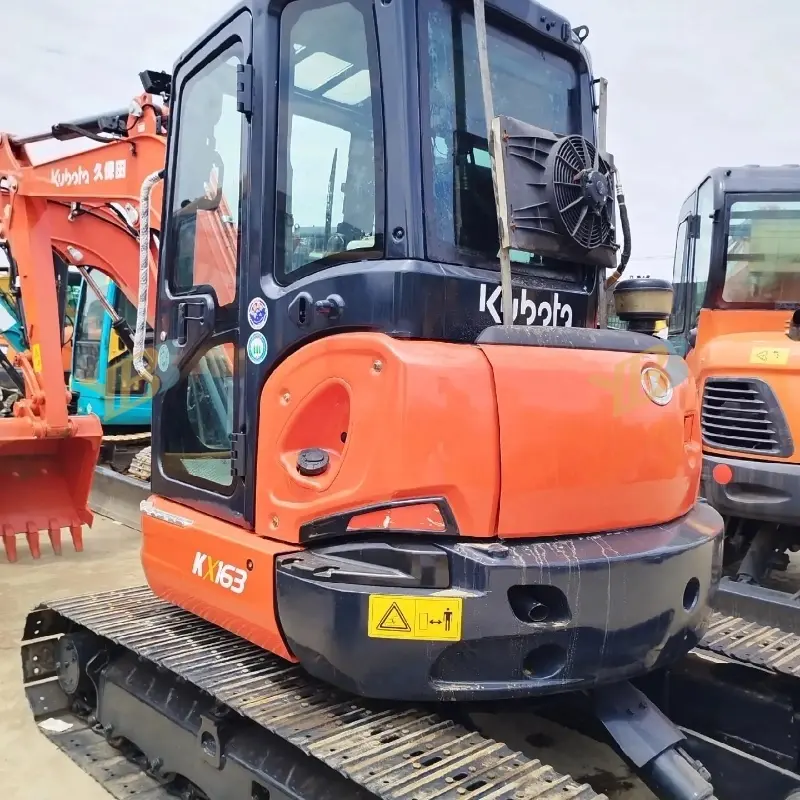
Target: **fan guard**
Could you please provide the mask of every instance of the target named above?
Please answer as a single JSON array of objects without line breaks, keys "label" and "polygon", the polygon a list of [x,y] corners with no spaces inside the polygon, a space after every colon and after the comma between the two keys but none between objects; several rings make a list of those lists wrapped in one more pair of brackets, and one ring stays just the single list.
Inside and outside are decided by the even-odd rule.
[{"label": "fan guard", "polygon": [[498,161],[498,179],[503,189],[504,202],[501,213],[504,223],[501,233],[503,246],[533,254],[545,259],[565,262],[571,270],[576,264],[611,269],[617,268],[615,173],[612,155],[597,150],[589,140],[578,134],[563,136],[507,116],[500,116],[493,121],[496,138],[501,144],[501,157]]},{"label": "fan guard", "polygon": [[614,243],[614,225],[613,184],[611,167],[599,155],[594,145],[582,136],[572,135],[558,139],[550,154],[552,170],[552,188],[556,212],[565,231],[579,245],[587,250]]}]

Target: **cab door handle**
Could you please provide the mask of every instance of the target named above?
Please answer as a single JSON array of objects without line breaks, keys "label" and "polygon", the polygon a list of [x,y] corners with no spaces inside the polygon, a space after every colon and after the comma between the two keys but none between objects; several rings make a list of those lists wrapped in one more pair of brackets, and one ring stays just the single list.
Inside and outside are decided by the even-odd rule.
[{"label": "cab door handle", "polygon": [[198,322],[201,328],[205,322],[206,310],[206,305],[201,302],[183,301],[178,303],[177,308],[177,342],[178,346],[184,346],[188,343],[189,321]]}]

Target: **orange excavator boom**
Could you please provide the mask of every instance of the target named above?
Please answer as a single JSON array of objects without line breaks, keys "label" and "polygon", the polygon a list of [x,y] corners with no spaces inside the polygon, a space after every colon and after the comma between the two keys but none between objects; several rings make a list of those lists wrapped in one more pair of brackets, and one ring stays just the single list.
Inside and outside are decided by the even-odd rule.
[{"label": "orange excavator boom", "polygon": [[[33,557],[40,557],[39,532],[47,530],[55,553],[61,553],[61,529],[69,528],[76,550],[82,549],[81,526],[93,522],[88,500],[102,437],[101,421],[94,415],[69,415],[68,407],[71,396],[64,379],[57,288],[52,267],[54,250],[67,263],[84,269],[90,266],[108,274],[131,302],[138,304],[139,268],[139,193],[145,177],[163,168],[167,112],[147,93],[135,99],[129,111],[52,127],[50,133],[23,138],[0,133],[0,241],[9,254],[24,305],[24,323],[29,349],[15,355],[14,362],[24,381],[25,396],[14,405],[12,417],[0,418],[0,532],[9,560],[17,559],[16,535],[25,534]],[[27,145],[49,138],[66,139],[80,136],[100,141],[101,147],[34,165]],[[150,229],[160,229],[160,195],[153,195]],[[147,266],[155,273],[157,248],[152,236]],[[147,318],[154,320],[154,300],[147,303]]]}]

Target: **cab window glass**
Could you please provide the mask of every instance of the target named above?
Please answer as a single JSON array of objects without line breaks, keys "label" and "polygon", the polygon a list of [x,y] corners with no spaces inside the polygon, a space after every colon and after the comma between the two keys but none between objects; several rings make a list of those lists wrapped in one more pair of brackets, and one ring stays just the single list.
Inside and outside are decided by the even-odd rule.
[{"label": "cab window glass", "polygon": [[[135,329],[137,314],[137,309],[135,305],[128,300],[121,290],[117,289],[115,300],[115,310],[128,324],[132,331]],[[147,329],[148,331],[152,330],[148,324]]]},{"label": "cab window glass", "polygon": [[80,296],[81,278],[80,273],[69,273],[65,310],[65,324],[74,325],[76,321],[77,309]]},{"label": "cab window glass", "polygon": [[685,326],[686,314],[686,301],[687,285],[685,263],[685,254],[687,239],[688,219],[684,219],[679,225],[676,240],[673,264],[673,283],[674,293],[673,310],[670,318],[669,331],[674,332],[682,332]]},{"label": "cab window glass", "polygon": [[725,302],[756,304],[800,304],[800,199],[781,200],[737,201],[731,207],[727,240],[726,272],[722,298]]},{"label": "cab window glass", "polygon": [[186,84],[182,93],[177,132],[178,140],[172,208],[173,243],[172,264],[172,281],[177,290],[186,291],[198,286],[212,286],[220,306],[231,304],[236,297],[238,252],[240,243],[241,185],[241,165],[243,153],[243,115],[237,110],[237,65],[243,63],[243,45],[237,42],[203,67]]},{"label": "cab window glass", "polygon": [[[86,283],[84,303],[78,322],[78,339],[85,341],[100,341],[102,333],[102,328],[106,313],[104,306],[93,289]],[[104,300],[107,296],[110,279],[104,274],[92,269],[91,277],[103,295]]]},{"label": "cab window glass", "polygon": [[[234,304],[237,298],[241,240],[240,235],[243,189],[242,167],[245,162],[250,129],[247,117],[237,109],[237,66],[244,63],[244,44],[238,40],[186,79],[177,106],[177,173],[172,199],[173,219],[169,246],[173,281],[180,291],[195,291],[208,285],[214,290],[219,307]],[[208,344],[186,364],[179,380],[162,392],[161,416],[169,422],[161,427],[161,468],[168,477],[225,494],[233,490],[232,437],[234,430],[234,393],[236,389],[236,344],[230,341]]]},{"label": "cab window glass", "polygon": [[382,256],[382,216],[375,120],[380,118],[380,85],[376,57],[376,45],[371,14],[365,14],[359,2],[328,3],[317,0],[296,0],[284,10],[281,22],[281,142],[286,154],[279,176],[277,272],[288,280],[330,264]]},{"label": "cab window glass", "polygon": [[[499,244],[483,99],[478,61],[477,37],[474,18],[469,8],[453,0],[430,0],[424,5],[428,10],[425,27],[427,56],[429,64],[427,80],[430,109],[425,111],[423,121],[427,128],[425,145],[433,157],[433,200],[428,213],[435,238],[449,248],[455,247],[495,259]],[[577,133],[580,129],[580,93],[578,72],[571,62],[552,51],[520,38],[518,33],[495,26],[487,9],[487,46],[490,65],[495,115],[505,114],[562,135]]]},{"label": "cab window glass", "polygon": [[[94,290],[84,281],[83,296],[78,315],[77,330],[74,339],[73,372],[75,379],[86,381],[98,381],[100,376],[100,354],[103,326],[107,312]],[[106,298],[110,281],[108,277],[95,269],[89,273],[105,299]]]},{"label": "cab window glass", "polygon": [[710,264],[713,228],[713,186],[712,181],[709,177],[698,190],[698,204],[697,211],[699,230],[695,245],[695,250],[693,270],[693,319],[692,326],[696,325],[699,312],[705,299],[710,269]]}]

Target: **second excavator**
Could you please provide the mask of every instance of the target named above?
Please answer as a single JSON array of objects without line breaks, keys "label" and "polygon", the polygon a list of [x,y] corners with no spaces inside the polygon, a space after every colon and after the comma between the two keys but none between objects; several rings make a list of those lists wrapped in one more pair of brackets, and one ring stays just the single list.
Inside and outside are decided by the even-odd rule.
[{"label": "second excavator", "polygon": [[795,387],[800,369],[800,166],[789,165],[718,168],[710,172],[686,201],[681,211],[675,262],[676,305],[669,337],[684,351],[701,393],[704,453],[704,494],[726,519],[728,560],[737,566],[738,587],[727,583],[729,590],[769,598],[771,593],[745,588],[764,581],[771,569],[785,570],[789,563],[788,552],[800,549],[800,454],[796,448],[800,430]]},{"label": "second excavator", "polygon": [[[62,351],[69,267],[76,268],[97,297],[103,293],[94,278],[93,268],[113,279],[133,303],[138,304],[138,207],[140,186],[145,176],[163,164],[167,114],[148,92],[136,99],[130,109],[59,125],[42,134],[25,137],[0,136],[0,243],[9,261],[11,304],[19,321],[22,349],[15,357],[13,374],[22,396],[0,421],[0,502],[4,511],[0,526],[4,547],[12,562],[16,557],[16,536],[23,533],[34,556],[39,555],[39,531],[47,531],[55,551],[60,552],[61,529],[69,528],[76,548],[81,549],[81,525],[91,521],[87,498],[103,437],[98,417],[92,414],[70,414],[73,397],[66,385]],[[50,138],[64,140],[80,138],[102,141],[102,147],[34,165],[27,149],[32,143]],[[118,339],[132,350],[133,338],[128,321],[106,302],[113,321],[111,327]],[[92,360],[92,343],[80,340],[76,356],[80,373]],[[148,267],[155,271],[157,243],[154,235],[147,251]],[[128,364],[128,383],[142,382]]]},{"label": "second excavator", "polygon": [[[139,192],[145,176],[163,168],[168,114],[162,75],[145,71],[141,76],[146,93],[134,99],[130,108],[52,126],[46,133],[23,137],[0,134],[0,201],[4,216],[0,224],[0,246],[8,255],[10,273],[3,301],[5,314],[11,321],[16,367],[6,361],[3,366],[14,382],[4,405],[5,444],[0,449],[0,471],[7,469],[0,491],[18,495],[3,524],[2,537],[9,559],[16,559],[16,534],[25,534],[34,557],[39,556],[39,529],[47,530],[56,552],[60,552],[60,528],[70,527],[76,547],[81,548],[80,525],[91,517],[87,507],[89,485],[97,456],[78,430],[94,423],[84,417],[93,414],[103,423],[101,461],[144,480],[128,480],[140,493],[149,483],[149,441],[151,387],[133,368],[133,331],[139,299]],[[45,139],[98,141],[101,147],[33,165],[28,146]],[[55,358],[56,348],[73,351],[60,363],[65,372],[72,367],[69,384],[73,414],[64,427],[65,406],[61,401]],[[149,215],[146,270],[155,273],[161,209]],[[225,253],[229,235],[224,225],[203,231],[209,246]],[[72,272],[81,280],[73,320],[66,313]],[[143,310],[151,350],[154,296]],[[35,440],[25,445],[33,461],[17,458],[27,430]],[[59,336],[62,325],[74,331],[74,348]],[[21,497],[30,497],[34,511],[23,515]],[[51,503],[38,504],[37,491],[48,491]],[[103,474],[114,488],[116,472],[104,468]],[[49,448],[57,457],[46,463],[42,459]],[[53,316],[42,311],[53,307]]]}]

